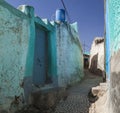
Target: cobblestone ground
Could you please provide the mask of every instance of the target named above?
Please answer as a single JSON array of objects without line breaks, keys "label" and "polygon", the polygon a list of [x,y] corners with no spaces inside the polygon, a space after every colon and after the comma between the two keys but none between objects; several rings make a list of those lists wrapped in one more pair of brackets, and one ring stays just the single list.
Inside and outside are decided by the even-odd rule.
[{"label": "cobblestone ground", "polygon": [[92,86],[93,87],[97,85],[102,81],[102,77],[100,77],[96,75],[94,75],[90,73],[87,71],[85,71],[85,77],[84,79],[81,83],[77,84],[69,89],[68,92],[68,98],[64,101],[65,100],[60,101],[56,108],[54,113],[95,113],[94,111],[94,107],[95,107],[93,103],[92,106],[89,102],[88,98],[88,94]]}]

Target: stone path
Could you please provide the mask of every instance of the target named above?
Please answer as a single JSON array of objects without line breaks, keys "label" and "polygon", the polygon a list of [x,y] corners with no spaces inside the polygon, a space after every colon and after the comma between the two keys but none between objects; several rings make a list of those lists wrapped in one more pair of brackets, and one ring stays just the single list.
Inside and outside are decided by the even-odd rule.
[{"label": "stone path", "polygon": [[98,76],[94,75],[87,71],[85,71],[85,77],[83,81],[82,79],[82,82],[78,84],[77,84],[69,89],[68,92],[68,98],[64,101],[65,100],[60,101],[56,108],[54,113],[94,113],[94,106],[92,107],[90,107],[90,105],[87,95],[88,97],[89,90],[90,92],[91,87],[93,87],[99,84],[102,80],[102,78]]}]

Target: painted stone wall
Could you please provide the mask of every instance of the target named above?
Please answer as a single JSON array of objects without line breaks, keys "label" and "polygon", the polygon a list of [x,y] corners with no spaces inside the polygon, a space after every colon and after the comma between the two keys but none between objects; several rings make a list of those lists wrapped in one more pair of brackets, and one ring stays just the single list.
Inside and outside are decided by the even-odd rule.
[{"label": "painted stone wall", "polygon": [[90,62],[89,67],[90,71],[99,75],[102,75],[102,73],[104,70],[104,38],[98,37],[96,37],[93,42],[91,47],[90,54]]},{"label": "painted stone wall", "polygon": [[110,41],[109,42],[109,47],[111,48],[106,48],[106,52],[108,50],[110,50],[109,59],[107,59],[110,64],[110,80],[109,97],[109,103],[110,103],[109,105],[110,111],[108,112],[113,113],[120,113],[120,67],[119,69],[120,65],[120,0],[106,0],[106,42]]},{"label": "painted stone wall", "polygon": [[[9,108],[9,110],[13,109],[12,113],[17,109],[22,102],[24,102],[28,103],[29,101],[29,96],[33,90],[34,92],[36,87],[33,84],[33,79],[32,81],[33,73],[34,61],[35,39],[35,24],[37,24],[47,30],[48,34],[48,56],[49,62],[48,67],[48,75],[53,77],[52,78],[53,83],[52,85],[56,87],[56,85],[62,86],[66,86],[77,82],[80,81],[83,76],[83,57],[82,48],[80,43],[76,24],[72,24],[72,25],[65,23],[57,24],[53,21],[53,26],[49,21],[45,20],[42,20],[38,17],[34,17],[34,8],[30,6],[27,6],[23,5],[18,8],[20,10],[18,10],[14,8],[8,4],[3,0],[1,0],[0,3],[0,64],[1,62],[0,69],[0,110],[5,108],[5,110]],[[15,104],[18,99],[20,103],[16,105]]]},{"label": "painted stone wall", "polygon": [[23,98],[24,93],[22,85],[24,74],[25,74],[26,60],[26,56],[27,56],[29,31],[28,26],[29,28],[28,20],[27,16],[26,16],[19,11],[17,11],[12,7],[8,5],[8,4],[1,0],[0,3],[0,109],[6,109],[11,107],[13,106],[10,106],[15,99],[15,95],[18,96],[22,96]]},{"label": "painted stone wall", "polygon": [[75,31],[76,24],[74,25],[73,26],[66,23],[63,23],[56,25],[56,33],[57,37],[56,35],[57,40],[56,38],[57,44],[57,68],[58,84],[60,86],[65,86],[70,85],[79,81],[80,81],[83,76],[83,55],[81,46],[78,35],[78,31],[76,29]]},{"label": "painted stone wall", "polygon": [[[35,40],[36,40],[35,33],[35,24],[37,24],[46,30],[47,30],[48,34],[48,56],[49,62],[48,67],[48,76],[52,76],[53,85],[57,85],[58,79],[57,81],[56,57],[56,40],[55,27],[46,19],[43,20],[38,17],[34,17],[34,8],[30,6],[28,6],[22,5],[18,7],[19,11],[8,4],[3,0],[1,0],[0,3],[0,32],[0,53],[1,51],[0,59],[1,63],[0,68],[0,91],[1,89],[0,96],[0,109],[6,109],[11,107],[12,102],[17,98],[14,97],[18,96],[27,103],[29,103],[29,96],[33,90],[37,89],[36,88],[33,84],[33,78],[32,80],[33,74],[34,60]],[[16,106],[15,109],[17,108]]]}]

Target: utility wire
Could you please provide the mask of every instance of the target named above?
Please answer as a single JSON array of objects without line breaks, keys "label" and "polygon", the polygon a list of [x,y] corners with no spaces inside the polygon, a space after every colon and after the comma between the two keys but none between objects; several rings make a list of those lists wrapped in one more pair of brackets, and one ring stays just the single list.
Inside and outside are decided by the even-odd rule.
[{"label": "utility wire", "polygon": [[68,22],[71,22],[71,20],[68,12],[67,9],[63,0],[61,0],[61,2],[65,10],[68,20]]}]

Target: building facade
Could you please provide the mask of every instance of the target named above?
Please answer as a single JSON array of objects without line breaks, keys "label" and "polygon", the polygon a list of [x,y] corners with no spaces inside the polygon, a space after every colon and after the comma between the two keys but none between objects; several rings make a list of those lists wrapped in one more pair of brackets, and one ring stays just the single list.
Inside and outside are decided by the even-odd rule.
[{"label": "building facade", "polygon": [[66,24],[64,23],[62,24],[60,24],[56,25],[56,31],[57,37],[56,35],[57,43],[56,41],[57,45],[57,70],[58,82],[59,86],[65,86],[73,84],[81,80],[82,77],[84,76],[83,71],[83,54],[81,45],[79,39],[77,28],[77,24],[75,23],[71,25],[66,23]]},{"label": "building facade", "polygon": [[[32,92],[42,88],[62,87],[66,87],[79,81],[80,81],[83,76],[83,57],[82,48],[80,43],[77,28],[77,23],[71,24],[66,23],[68,22],[55,23],[57,22],[50,22],[46,19],[41,19],[38,17],[34,16],[34,8],[30,6],[23,5],[18,7],[18,9],[14,8],[3,0],[1,0],[0,3],[0,55],[0,63],[1,61],[0,70],[0,109],[9,109],[13,113],[14,109],[18,109],[20,107],[25,103],[29,103],[29,96]],[[15,105],[17,100],[21,100],[19,104]]]},{"label": "building facade", "polygon": [[89,70],[94,73],[98,75],[103,75],[104,69],[104,38],[100,37],[96,37],[93,42],[91,48],[90,53],[90,57]]}]

